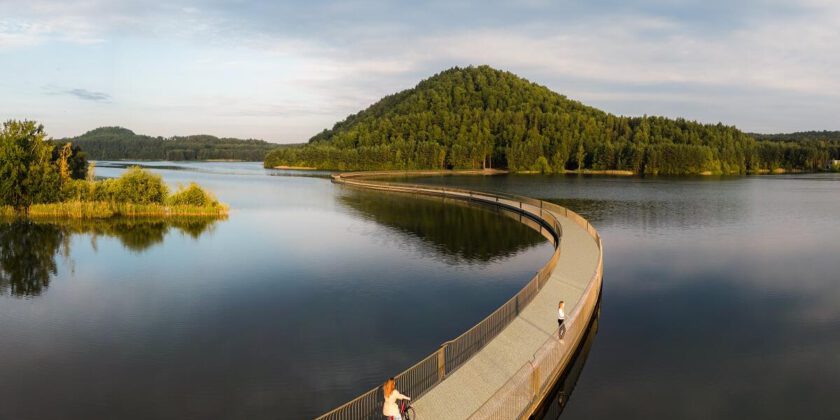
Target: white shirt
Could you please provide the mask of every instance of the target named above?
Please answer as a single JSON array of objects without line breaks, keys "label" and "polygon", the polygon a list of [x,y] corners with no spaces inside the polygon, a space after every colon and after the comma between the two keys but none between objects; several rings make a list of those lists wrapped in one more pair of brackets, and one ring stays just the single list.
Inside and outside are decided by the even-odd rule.
[{"label": "white shirt", "polygon": [[564,320],[565,318],[565,314],[563,310],[563,308],[559,308],[558,311],[558,320]]},{"label": "white shirt", "polygon": [[389,396],[385,399],[383,407],[383,416],[396,416],[400,415],[399,408],[396,402],[399,399],[410,399],[410,398],[400,393],[395,389],[394,389]]}]

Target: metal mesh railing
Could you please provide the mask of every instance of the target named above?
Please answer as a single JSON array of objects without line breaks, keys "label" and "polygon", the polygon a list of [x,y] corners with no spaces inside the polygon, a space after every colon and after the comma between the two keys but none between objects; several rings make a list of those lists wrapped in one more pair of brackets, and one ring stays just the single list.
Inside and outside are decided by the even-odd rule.
[{"label": "metal mesh railing", "polygon": [[570,210],[568,216],[586,230],[596,241],[599,251],[598,260],[595,271],[579,302],[568,316],[564,323],[565,333],[561,341],[559,331],[555,329],[551,337],[545,341],[535,353],[530,361],[522,365],[518,371],[508,379],[506,383],[471,416],[469,420],[504,420],[528,418],[543,400],[559,376],[570,362],[575,350],[586,333],[587,327],[597,306],[603,278],[603,252],[601,239],[596,230],[584,219]]},{"label": "metal mesh railing", "polygon": [[[398,390],[417,399],[461,366],[501,332],[533,299],[548,281],[560,257],[560,242],[562,234],[562,226],[554,213],[577,216],[576,223],[584,219],[561,207],[535,199],[508,194],[476,192],[471,190],[379,181],[370,181],[368,177],[394,176],[394,172],[336,174],[333,178],[334,182],[370,189],[398,192],[427,194],[480,202],[513,210],[532,219],[541,233],[551,239],[555,249],[550,259],[516,295],[476,325],[458,337],[445,343],[436,351],[395,377]],[[380,419],[383,399],[380,386],[317,418],[327,420],[360,419]],[[409,173],[414,176],[440,173],[435,171]]]}]

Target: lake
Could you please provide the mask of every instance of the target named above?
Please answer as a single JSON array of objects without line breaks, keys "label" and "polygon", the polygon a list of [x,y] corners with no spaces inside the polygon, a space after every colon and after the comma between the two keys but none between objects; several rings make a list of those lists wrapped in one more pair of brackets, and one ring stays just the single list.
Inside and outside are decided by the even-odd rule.
[{"label": "lake", "polygon": [[[14,418],[118,417],[123,418],[298,418],[320,414],[405,368],[467,329],[513,295],[550,256],[550,244],[502,213],[457,202],[352,190],[334,185],[320,175],[302,177],[240,163],[149,163],[172,184],[199,181],[233,207],[227,221],[126,221],[95,226],[5,225],[0,235],[0,255],[25,255],[30,263],[7,266],[20,277],[14,293],[4,279],[0,307],[0,406]],[[840,175],[821,174],[747,177],[648,178],[521,175],[425,178],[423,182],[516,193],[553,201],[582,213],[600,230],[605,246],[605,278],[599,319],[567,388],[574,390],[562,410],[561,419],[840,418],[840,269],[838,210],[840,206]],[[99,167],[98,175],[116,176],[121,167]]]},{"label": "lake", "polygon": [[646,178],[561,176],[514,176],[459,178],[429,178],[423,182],[516,193],[557,202],[585,215],[601,233],[605,250],[605,273],[598,330],[583,370],[563,412],[562,419],[641,419],[664,418],[695,419],[788,419],[793,418],[840,419],[840,319],[840,176],[833,174],[746,177]]},{"label": "lake", "polygon": [[[322,174],[302,177],[248,163],[145,163],[174,187],[194,180],[212,190],[233,209],[226,220],[190,219],[128,219],[96,222],[0,223],[0,418],[29,419],[88,418],[168,419],[201,418],[304,418],[318,415],[381,383],[471,327],[517,292],[549,257],[553,248],[543,237],[501,212],[489,208],[433,198],[378,194],[334,185]],[[97,176],[118,176],[125,164],[98,163]]]}]

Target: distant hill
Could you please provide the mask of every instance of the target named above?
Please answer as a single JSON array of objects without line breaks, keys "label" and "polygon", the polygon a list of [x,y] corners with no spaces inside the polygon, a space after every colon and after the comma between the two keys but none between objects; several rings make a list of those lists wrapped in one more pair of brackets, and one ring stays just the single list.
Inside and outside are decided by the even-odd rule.
[{"label": "distant hill", "polygon": [[449,69],[420,82],[416,87],[389,96],[314,136],[306,146],[278,149],[266,156],[265,166],[297,166],[341,170],[461,168],[506,168],[515,171],[562,172],[572,170],[615,170],[654,174],[740,173],[782,168],[814,170],[823,167],[830,156],[837,156],[838,150],[810,144],[761,142],[734,127],[659,117],[626,117],[613,115],[573,100],[508,72],[481,66]]},{"label": "distant hill", "polygon": [[270,150],[278,147],[278,145],[259,140],[250,139],[246,140],[231,138],[219,138],[209,135],[176,136],[168,138],[139,135],[128,129],[120,127],[102,127],[87,132],[77,137],[60,139],[59,142],[70,142],[79,147],[87,154],[88,159],[99,160],[118,160],[122,159],[183,161],[184,160],[222,160],[262,161]]}]

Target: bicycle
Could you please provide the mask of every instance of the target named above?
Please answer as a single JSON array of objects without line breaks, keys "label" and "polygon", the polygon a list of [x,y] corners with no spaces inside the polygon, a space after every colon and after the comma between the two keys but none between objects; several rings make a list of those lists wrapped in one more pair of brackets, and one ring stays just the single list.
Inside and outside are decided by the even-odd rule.
[{"label": "bicycle", "polygon": [[417,420],[417,416],[413,408],[408,400],[401,400],[399,407],[401,416],[403,420]]}]

